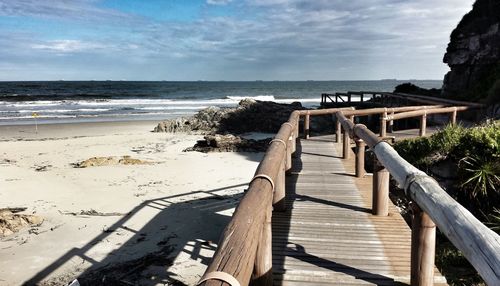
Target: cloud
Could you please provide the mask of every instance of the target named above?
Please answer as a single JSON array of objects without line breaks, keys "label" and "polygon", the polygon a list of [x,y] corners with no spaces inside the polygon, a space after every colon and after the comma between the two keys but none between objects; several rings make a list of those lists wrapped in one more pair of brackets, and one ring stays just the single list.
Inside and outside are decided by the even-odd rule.
[{"label": "cloud", "polygon": [[53,41],[47,42],[43,44],[36,44],[32,45],[32,48],[35,49],[45,50],[58,52],[65,53],[79,52],[86,51],[96,50],[109,48],[110,47],[99,43],[88,42],[84,42],[79,40],[55,40]]},{"label": "cloud", "polygon": [[100,8],[96,4],[99,2],[95,0],[73,0],[69,1],[65,0],[53,0],[49,1],[29,0],[0,0],[0,16],[28,16],[40,18],[44,18],[61,19],[73,21],[77,20],[80,21],[103,21],[107,22],[121,20],[130,18],[130,15],[111,9]]},{"label": "cloud", "polygon": [[233,1],[231,0],[206,0],[207,4],[214,5],[226,5]]},{"label": "cloud", "polygon": [[[0,15],[21,15],[64,20],[68,22],[84,21],[88,31],[108,31],[99,37],[90,35],[47,39],[34,34],[32,39],[25,37],[17,41],[19,47],[27,47],[45,55],[56,54],[72,55],[75,62],[80,59],[73,55],[85,53],[97,55],[100,61],[112,60],[122,64],[138,65],[134,69],[139,75],[152,69],[172,71],[173,76],[185,76],[174,79],[253,79],[258,78],[281,79],[301,79],[305,77],[319,79],[386,78],[440,78],[447,70],[441,62],[451,32],[463,15],[470,10],[473,0],[460,1],[458,5],[456,0],[418,0],[414,1],[396,0],[317,0],[313,1],[297,0],[247,0],[233,3],[239,8],[229,13],[219,14],[202,13],[193,21],[162,21],[140,18],[135,15],[102,8],[94,0],[77,0],[71,1],[55,0],[48,4],[33,0],[11,1],[0,0]],[[208,4],[229,4],[229,0],[206,0]],[[185,73],[176,73],[180,66],[184,69]],[[4,54],[4,48],[0,47],[0,52]],[[206,10],[212,5],[204,5]],[[129,21],[137,21],[133,26]],[[102,70],[108,68],[101,64]]]}]

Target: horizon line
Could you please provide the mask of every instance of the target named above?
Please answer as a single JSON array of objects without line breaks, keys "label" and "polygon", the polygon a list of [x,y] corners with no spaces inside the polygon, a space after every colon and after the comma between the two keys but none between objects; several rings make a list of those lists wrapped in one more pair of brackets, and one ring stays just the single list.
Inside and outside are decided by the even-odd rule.
[{"label": "horizon line", "polygon": [[1,83],[10,82],[331,82],[354,81],[443,81],[443,79],[349,79],[339,80],[335,79],[329,80],[316,80],[312,79],[296,80],[258,80],[260,79],[252,80],[188,80],[133,80],[123,79],[119,80],[111,79],[102,79],[84,80],[86,79],[78,80],[70,80],[61,79],[57,80],[0,80]]}]

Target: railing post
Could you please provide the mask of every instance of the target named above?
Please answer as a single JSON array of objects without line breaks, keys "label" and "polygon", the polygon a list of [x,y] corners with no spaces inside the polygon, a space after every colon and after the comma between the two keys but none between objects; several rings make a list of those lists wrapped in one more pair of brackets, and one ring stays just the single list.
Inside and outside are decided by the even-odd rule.
[{"label": "railing post", "polygon": [[450,123],[454,125],[456,124],[457,116],[457,110],[455,109],[451,114]]},{"label": "railing post", "polygon": [[389,185],[390,174],[386,168],[378,161],[376,156],[374,160],[373,173],[373,180],[372,184],[373,189],[372,200],[372,214],[379,216],[388,216]]},{"label": "railing post", "polygon": [[292,132],[289,137],[290,144],[291,148],[291,154],[294,154],[296,151],[296,145],[295,132],[293,129]]},{"label": "railing post", "polygon": [[286,195],[286,187],[285,180],[286,182],[285,173],[285,161],[286,157],[281,162],[279,171],[276,180],[274,193],[273,198],[273,210],[275,211],[279,211],[281,212],[286,210],[286,201],[285,203]]},{"label": "railing post", "polygon": [[365,142],[361,139],[358,138],[355,140],[356,144],[356,152],[355,169],[355,173],[356,177],[360,178],[364,176],[365,174],[364,164],[365,156],[365,146],[366,146]]},{"label": "railing post", "polygon": [[[343,159],[349,159],[350,157],[350,139],[348,130],[344,130],[343,137]],[[352,115],[347,118],[352,121],[354,117]]]},{"label": "railing post", "polygon": [[434,223],[426,213],[420,209],[420,208],[416,203],[412,202],[413,219],[412,221],[411,254],[411,286],[429,286],[433,285],[434,277],[435,243],[436,241],[436,227]]},{"label": "railing post", "polygon": [[286,172],[292,168],[292,150],[290,136],[289,138],[287,141],[288,141],[286,144],[286,150],[285,167]]},{"label": "railing post", "polygon": [[386,129],[387,111],[385,111],[381,114],[380,119],[380,137],[385,137],[386,135]]},{"label": "railing post", "polygon": [[342,127],[339,119],[337,117],[336,124],[336,143],[340,143],[342,130]]},{"label": "railing post", "polygon": [[257,251],[255,259],[254,270],[251,284],[256,285],[273,286],[272,261],[272,226],[271,221],[272,211],[269,207],[266,214],[266,218],[262,227],[259,243],[257,247]]},{"label": "railing post", "polygon": [[304,137],[305,139],[309,139],[309,131],[310,121],[310,117],[309,113],[306,113],[304,121]]},{"label": "railing post", "polygon": [[419,136],[425,136],[426,132],[426,117],[427,117],[425,113],[421,116],[420,121],[420,129]]},{"label": "railing post", "polygon": [[[393,133],[393,130],[394,120],[389,120],[388,125],[388,131],[391,133]],[[394,112],[391,112],[391,119],[392,117],[393,115],[394,117]]]},{"label": "railing post", "polygon": [[300,117],[297,117],[297,119],[294,125],[293,135],[292,137],[293,143],[292,141],[293,151],[293,157],[297,157],[298,155],[296,151],[297,147],[297,139],[299,136],[299,125]]}]

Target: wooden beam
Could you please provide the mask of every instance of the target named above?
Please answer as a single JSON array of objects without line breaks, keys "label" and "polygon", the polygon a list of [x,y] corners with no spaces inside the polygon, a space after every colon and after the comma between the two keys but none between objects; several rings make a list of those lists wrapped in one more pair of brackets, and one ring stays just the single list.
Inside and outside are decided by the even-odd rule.
[{"label": "wooden beam", "polygon": [[373,181],[372,210],[372,214],[378,216],[388,216],[389,198],[389,182],[390,174],[386,168],[375,158],[374,160]]},{"label": "wooden beam", "polygon": [[420,123],[419,136],[424,136],[426,135],[427,117],[426,113],[424,113],[420,118]]},{"label": "wooden beam", "polygon": [[251,284],[253,285],[266,286],[273,286],[272,257],[272,239],[271,210],[270,206],[266,212],[265,222],[264,221],[258,246],[255,260],[254,271]]},{"label": "wooden beam", "polygon": [[309,138],[309,134],[310,118],[310,114],[308,113],[306,113],[304,121],[304,138],[307,139]]},{"label": "wooden beam", "polygon": [[359,178],[364,177],[365,173],[364,163],[365,159],[365,147],[366,145],[362,139],[357,138],[355,141],[356,143],[356,150],[355,171],[355,176]]},{"label": "wooden beam", "polygon": [[387,143],[381,141],[373,149],[378,159],[390,172],[400,186],[404,186],[409,197],[418,204],[421,209],[430,216],[442,233],[459,249],[478,272],[488,285],[496,285],[500,279],[500,236],[483,224],[441,188],[437,182],[410,164],[398,155],[396,151]]},{"label": "wooden beam", "polygon": [[424,212],[420,208],[415,202],[411,206],[413,214],[412,224],[411,259],[411,286],[432,286],[434,281],[434,266],[435,256],[436,234],[436,226],[430,217]]}]

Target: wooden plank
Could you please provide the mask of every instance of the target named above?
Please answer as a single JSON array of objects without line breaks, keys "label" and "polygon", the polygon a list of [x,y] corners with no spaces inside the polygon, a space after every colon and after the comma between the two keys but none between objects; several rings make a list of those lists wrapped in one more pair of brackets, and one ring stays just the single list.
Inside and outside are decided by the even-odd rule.
[{"label": "wooden plank", "polygon": [[[354,177],[346,174],[344,165],[339,157],[331,136],[301,140],[298,144],[302,153],[295,159],[292,170],[299,171],[286,178],[287,194],[286,200],[287,212],[273,214],[273,269],[275,285],[407,285],[410,280],[411,231],[390,203],[389,210],[390,216],[376,217],[371,215],[370,194],[360,191],[354,182]],[[435,283],[446,285],[446,281],[436,269]]]}]

